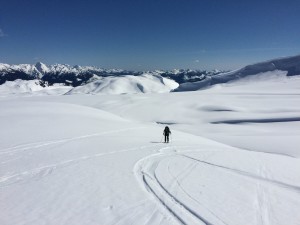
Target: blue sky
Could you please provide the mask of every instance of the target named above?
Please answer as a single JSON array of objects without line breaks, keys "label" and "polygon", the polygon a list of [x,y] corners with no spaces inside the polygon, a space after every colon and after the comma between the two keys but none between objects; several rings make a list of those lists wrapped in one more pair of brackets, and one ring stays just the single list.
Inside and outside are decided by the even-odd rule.
[{"label": "blue sky", "polygon": [[23,1],[16,0],[0,1],[0,62],[7,63],[33,63],[40,61],[48,64],[59,63],[64,63],[72,65],[92,65],[107,68],[119,68],[139,70],[184,68],[199,69],[236,69],[248,64],[279,57],[300,54],[300,0],[287,0],[283,1],[275,0],[255,0],[251,1],[229,0],[100,0],[71,1],[57,0],[46,1],[30,0]]}]

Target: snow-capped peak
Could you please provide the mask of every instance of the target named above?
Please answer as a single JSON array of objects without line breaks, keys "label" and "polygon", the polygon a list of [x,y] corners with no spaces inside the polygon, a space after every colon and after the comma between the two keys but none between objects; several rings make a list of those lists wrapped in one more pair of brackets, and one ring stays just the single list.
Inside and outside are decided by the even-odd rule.
[{"label": "snow-capped peak", "polygon": [[48,72],[49,72],[49,68],[44,64],[41,62],[37,62],[35,65],[36,69],[42,74],[44,74]]}]

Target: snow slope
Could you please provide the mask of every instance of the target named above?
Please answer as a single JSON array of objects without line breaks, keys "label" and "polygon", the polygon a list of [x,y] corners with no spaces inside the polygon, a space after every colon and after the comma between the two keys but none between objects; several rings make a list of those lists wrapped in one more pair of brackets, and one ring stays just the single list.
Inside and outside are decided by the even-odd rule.
[{"label": "snow slope", "polygon": [[[299,125],[299,121],[300,101],[299,96],[300,76],[287,77],[280,72],[256,75],[252,77],[254,79],[242,80],[236,82],[216,85],[210,89],[194,92],[173,93],[131,96],[112,96],[98,97],[99,101],[96,106],[102,109],[124,117],[139,121],[170,125],[176,129],[196,135],[202,136],[245,149],[259,151],[290,155],[296,157],[300,157],[300,150],[294,146],[300,145],[299,136],[300,132]],[[75,102],[79,99],[87,105],[95,105],[92,98],[84,96],[78,96],[77,100],[70,98]]]},{"label": "snow slope", "polygon": [[4,96],[20,94],[26,93],[29,95],[47,95],[51,94],[55,95],[68,94],[68,95],[75,94],[123,94],[146,93],[160,93],[169,92],[174,89],[178,88],[178,83],[172,80],[157,75],[143,74],[145,75],[138,76],[128,75],[124,76],[108,77],[97,78],[96,81],[91,82],[85,85],[79,86],[74,88],[71,86],[65,86],[62,84],[56,84],[49,86],[44,82],[39,81],[41,80],[24,80],[6,81],[4,84],[0,85],[0,96]]},{"label": "snow slope", "polygon": [[[175,93],[119,95],[83,95],[41,96],[15,95],[0,98],[0,157],[0,224],[10,225],[27,224],[33,225],[48,224],[54,225],[67,224],[166,224],[263,225],[300,224],[300,165],[299,161],[300,107],[300,77],[287,77],[279,71],[257,76],[254,81],[248,80],[217,85],[204,91]],[[171,127],[171,144],[161,143],[163,127],[167,124]]]},{"label": "snow slope", "polygon": [[258,74],[276,71],[280,71],[285,72],[286,76],[291,76],[300,75],[300,55],[295,56],[275,59],[250,65],[234,71],[224,73],[220,73],[215,75],[210,76],[206,76],[203,80],[195,82],[190,82],[182,83],[175,91],[179,92],[184,91],[194,91],[209,87],[212,85],[230,82],[235,81],[240,79]]},{"label": "snow slope", "polygon": [[148,74],[145,74],[140,76],[130,76],[132,75],[113,77],[106,77],[96,81],[86,84],[86,85],[73,88],[68,94],[78,94],[82,93],[87,94],[97,94],[101,93],[106,94],[122,94],[145,93],[158,93],[169,92],[174,89],[178,87],[178,85],[175,81],[159,76],[152,75]]},{"label": "snow slope", "polygon": [[[161,128],[150,124],[131,122],[99,110],[83,106],[63,103],[43,103],[35,99],[28,99],[23,103],[17,100],[0,102],[5,109],[1,112],[2,124],[10,129],[1,130],[1,136],[6,137],[1,144],[1,224],[156,224],[281,224],[287,221],[291,224],[295,224],[299,221],[298,212],[300,203],[299,192],[300,181],[298,160],[293,158],[252,152],[244,152],[219,143],[173,130],[174,142],[169,145],[160,143],[157,134],[161,132]],[[48,124],[46,128],[40,124]]]}]

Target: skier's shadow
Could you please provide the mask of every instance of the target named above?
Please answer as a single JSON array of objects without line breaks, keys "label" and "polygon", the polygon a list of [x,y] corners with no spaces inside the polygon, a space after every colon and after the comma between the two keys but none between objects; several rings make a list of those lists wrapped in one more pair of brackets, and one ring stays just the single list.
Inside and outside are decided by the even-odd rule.
[{"label": "skier's shadow", "polygon": [[164,142],[152,141],[149,143],[162,143]]}]

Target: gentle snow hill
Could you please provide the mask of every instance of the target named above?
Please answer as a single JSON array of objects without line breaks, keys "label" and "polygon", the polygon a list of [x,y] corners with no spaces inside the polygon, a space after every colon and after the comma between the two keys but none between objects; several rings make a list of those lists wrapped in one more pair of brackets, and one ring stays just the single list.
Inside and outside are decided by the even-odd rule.
[{"label": "gentle snow hill", "polygon": [[39,91],[44,89],[44,88],[40,83],[38,80],[34,80],[26,81],[18,79],[19,80],[12,81],[8,81],[2,85],[0,85],[0,95],[5,94],[10,94],[21,93]]},{"label": "gentle snow hill", "polygon": [[102,78],[96,81],[87,84],[83,86],[75,87],[66,94],[83,94],[81,93],[88,94],[124,94],[147,93],[160,93],[169,92],[174,89],[178,87],[178,83],[172,80],[156,75],[144,74],[145,75],[138,76],[126,75],[128,76],[108,77]]},{"label": "gentle snow hill", "polygon": [[48,86],[43,83],[39,80],[23,80],[17,79],[19,80],[11,81],[6,81],[4,84],[0,85],[0,96],[2,97],[12,95],[17,95],[21,96],[28,95],[60,95],[65,93],[70,90],[71,87],[64,86],[60,84],[56,84],[52,86]]},{"label": "gentle snow hill", "polygon": [[225,73],[221,73],[216,75],[211,76],[207,76],[201,81],[190,83],[192,82],[183,83],[174,91],[178,92],[185,91],[194,91],[205,88],[209,87],[216,84],[225,83],[238,80],[245,77],[254,75],[271,71],[285,71],[287,76],[291,76],[300,75],[300,55],[295,56],[271,60],[264,62],[258,63],[241,68],[241,69]]}]

